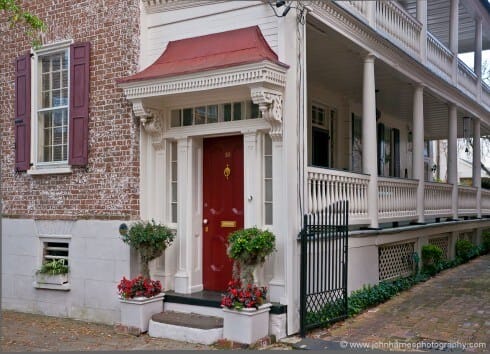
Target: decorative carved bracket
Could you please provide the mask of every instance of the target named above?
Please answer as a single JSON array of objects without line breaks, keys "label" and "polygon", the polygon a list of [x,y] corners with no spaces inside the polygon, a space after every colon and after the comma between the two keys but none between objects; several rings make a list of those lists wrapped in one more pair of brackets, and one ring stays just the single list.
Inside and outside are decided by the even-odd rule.
[{"label": "decorative carved bracket", "polygon": [[135,100],[132,102],[133,106],[133,111],[136,116],[139,117],[141,126],[144,131],[151,136],[153,147],[158,148],[163,145],[163,140],[164,126],[163,122],[164,116],[162,111],[157,109],[152,108],[148,108],[144,106],[142,100]]},{"label": "decorative carved bracket", "polygon": [[283,122],[282,118],[283,110],[283,96],[281,92],[261,87],[255,87],[251,89],[251,96],[253,103],[258,104],[263,118],[271,125],[270,136],[273,141],[278,141],[282,140]]}]

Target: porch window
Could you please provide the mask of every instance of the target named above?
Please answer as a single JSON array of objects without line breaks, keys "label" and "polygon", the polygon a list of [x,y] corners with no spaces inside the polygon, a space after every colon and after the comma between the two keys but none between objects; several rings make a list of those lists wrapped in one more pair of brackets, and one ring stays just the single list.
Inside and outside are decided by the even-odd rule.
[{"label": "porch window", "polygon": [[271,138],[269,134],[265,134],[264,139],[264,153],[263,157],[264,169],[264,225],[273,225],[273,210],[272,171],[272,142]]},{"label": "porch window", "polygon": [[378,175],[388,177],[400,177],[400,152],[399,129],[388,127],[381,123],[377,126],[378,134]]},{"label": "porch window", "polygon": [[311,108],[311,117],[312,159],[312,165],[322,167],[333,167],[333,143],[332,138],[333,126],[336,114],[336,110],[330,109],[314,103]]},{"label": "porch window", "polygon": [[177,223],[177,166],[177,142],[172,142],[170,146],[171,148],[170,168],[171,170],[171,187],[170,185],[171,193],[171,198],[170,205],[171,212],[170,218],[172,223]]},{"label": "porch window", "polygon": [[352,171],[358,173],[362,173],[362,121],[361,117],[356,115],[353,112],[352,117],[352,147],[351,145],[352,153]]},{"label": "porch window", "polygon": [[259,107],[251,101],[246,101],[242,102],[235,102],[207,105],[171,110],[171,127],[177,127],[207,124],[222,122],[238,121],[248,119],[261,118]]}]

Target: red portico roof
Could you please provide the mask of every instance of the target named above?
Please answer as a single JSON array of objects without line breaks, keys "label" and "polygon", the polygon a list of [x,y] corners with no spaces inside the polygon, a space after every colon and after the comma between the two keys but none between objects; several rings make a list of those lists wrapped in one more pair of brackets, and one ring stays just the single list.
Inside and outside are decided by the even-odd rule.
[{"label": "red portico roof", "polygon": [[279,61],[277,56],[267,43],[258,26],[245,28],[169,42],[167,48],[154,63],[142,71],[128,77],[118,80],[119,83],[124,83],[162,78],[236,66],[260,62],[266,60],[287,68],[287,65]]}]

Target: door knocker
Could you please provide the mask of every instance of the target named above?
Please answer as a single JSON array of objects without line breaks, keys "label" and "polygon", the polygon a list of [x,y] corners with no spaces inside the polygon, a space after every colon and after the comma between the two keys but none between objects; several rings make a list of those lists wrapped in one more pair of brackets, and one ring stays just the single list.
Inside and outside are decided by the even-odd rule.
[{"label": "door knocker", "polygon": [[224,170],[224,175],[227,180],[228,180],[229,177],[231,173],[231,168],[230,170],[229,164],[227,164]]}]

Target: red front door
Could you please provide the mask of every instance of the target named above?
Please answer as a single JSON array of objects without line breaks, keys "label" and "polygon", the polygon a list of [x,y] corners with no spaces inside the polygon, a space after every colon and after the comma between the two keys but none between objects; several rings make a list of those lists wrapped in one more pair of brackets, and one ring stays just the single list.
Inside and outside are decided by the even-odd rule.
[{"label": "red front door", "polygon": [[230,233],[243,227],[244,214],[243,139],[242,135],[225,137],[205,139],[203,143],[203,278],[203,285],[205,290],[221,291],[225,290],[228,282],[232,276],[232,263],[226,254],[227,240]]}]

